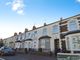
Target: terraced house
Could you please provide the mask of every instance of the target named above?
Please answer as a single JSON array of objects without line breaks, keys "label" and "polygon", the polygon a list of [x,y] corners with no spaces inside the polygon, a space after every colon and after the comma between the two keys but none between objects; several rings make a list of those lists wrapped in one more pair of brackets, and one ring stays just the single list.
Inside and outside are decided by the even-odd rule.
[{"label": "terraced house", "polygon": [[[14,34],[13,38],[15,35],[15,46],[13,46],[17,49],[25,49],[26,47],[27,50],[31,49],[35,49],[33,50],[38,51],[41,47],[43,53],[44,52],[49,52],[49,51],[53,52],[53,53],[57,51],[58,53],[59,51],[57,50],[61,50],[63,52],[67,52],[76,53],[80,51],[80,14],[64,19],[62,18],[61,17],[59,21],[49,24],[44,23],[44,25],[40,27],[36,28],[34,25],[32,30],[25,29],[25,32],[21,33],[20,31],[18,35],[16,34]],[[6,40],[7,41],[9,40],[4,39],[4,42]]]}]

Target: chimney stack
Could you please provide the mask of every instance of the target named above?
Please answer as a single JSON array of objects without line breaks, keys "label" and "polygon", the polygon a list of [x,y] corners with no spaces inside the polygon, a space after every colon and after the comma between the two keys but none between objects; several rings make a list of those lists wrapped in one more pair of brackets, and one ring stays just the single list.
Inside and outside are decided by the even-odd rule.
[{"label": "chimney stack", "polygon": [[45,26],[48,24],[44,23],[44,27]]},{"label": "chimney stack", "polygon": [[21,34],[21,32],[18,33]]},{"label": "chimney stack", "polygon": [[33,26],[33,30],[37,29],[36,28],[36,26]]},{"label": "chimney stack", "polygon": [[28,32],[28,29],[26,27],[24,32]]},{"label": "chimney stack", "polygon": [[14,35],[15,36],[18,34],[15,32]]}]

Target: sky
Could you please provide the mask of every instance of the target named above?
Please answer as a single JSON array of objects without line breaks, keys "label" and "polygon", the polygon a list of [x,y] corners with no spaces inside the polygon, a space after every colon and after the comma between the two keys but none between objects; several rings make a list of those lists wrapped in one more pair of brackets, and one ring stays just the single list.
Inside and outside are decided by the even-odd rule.
[{"label": "sky", "polygon": [[30,30],[31,30],[34,25],[37,27],[41,26],[45,23],[49,24],[53,22],[58,21],[61,17],[65,18],[79,14],[80,14],[80,0],[0,0],[0,38],[4,38],[3,39],[14,35],[14,32],[20,33],[18,32],[24,32],[24,29],[27,28]]}]

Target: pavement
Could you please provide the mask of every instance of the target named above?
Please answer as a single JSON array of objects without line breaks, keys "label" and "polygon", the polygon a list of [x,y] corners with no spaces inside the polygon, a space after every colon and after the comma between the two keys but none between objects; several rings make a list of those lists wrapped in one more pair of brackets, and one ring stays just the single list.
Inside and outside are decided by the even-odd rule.
[{"label": "pavement", "polygon": [[0,58],[0,60],[4,60],[6,59]]},{"label": "pavement", "polygon": [[25,54],[17,54],[14,56],[0,56],[0,58],[2,58],[6,60],[55,60],[57,59],[53,56],[43,56],[37,55]]}]

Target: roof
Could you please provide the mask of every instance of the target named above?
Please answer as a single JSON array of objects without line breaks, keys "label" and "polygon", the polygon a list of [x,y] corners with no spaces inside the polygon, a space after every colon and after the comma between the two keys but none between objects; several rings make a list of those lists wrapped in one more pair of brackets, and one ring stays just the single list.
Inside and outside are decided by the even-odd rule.
[{"label": "roof", "polygon": [[[76,14],[78,15],[73,16],[63,19],[62,20],[63,21],[74,17],[79,16],[80,16],[80,14]],[[45,25],[47,26],[52,25],[52,24],[60,22],[61,20],[59,19],[58,21],[48,24]],[[35,30],[41,28],[46,26],[41,26],[35,29]],[[34,30],[29,30],[28,32],[32,31]]]},{"label": "roof", "polygon": [[[48,26],[56,23],[60,22],[60,20],[55,22],[45,25],[47,26],[41,26],[35,29],[35,30],[40,28]],[[80,14],[76,14],[78,15],[72,16],[61,20],[63,21],[68,19],[71,18],[78,16],[80,16]],[[30,30],[28,32],[32,31],[34,30]],[[12,35],[11,37],[13,37]],[[8,38],[10,38],[9,36]],[[7,39],[6,37],[5,39]],[[22,34],[23,34],[23,33],[22,32]]]}]

